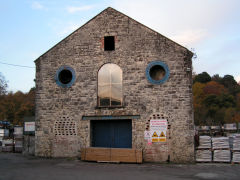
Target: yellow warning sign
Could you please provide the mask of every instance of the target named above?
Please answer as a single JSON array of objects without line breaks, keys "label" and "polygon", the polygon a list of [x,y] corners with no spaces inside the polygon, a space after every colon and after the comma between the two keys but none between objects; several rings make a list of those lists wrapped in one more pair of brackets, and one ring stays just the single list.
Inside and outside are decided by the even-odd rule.
[{"label": "yellow warning sign", "polygon": [[152,136],[152,137],[157,138],[158,136],[156,132],[154,132]]},{"label": "yellow warning sign", "polygon": [[162,131],[159,137],[166,137],[163,131]]},{"label": "yellow warning sign", "polygon": [[166,138],[161,138],[163,139],[159,139],[159,142],[166,142]]}]

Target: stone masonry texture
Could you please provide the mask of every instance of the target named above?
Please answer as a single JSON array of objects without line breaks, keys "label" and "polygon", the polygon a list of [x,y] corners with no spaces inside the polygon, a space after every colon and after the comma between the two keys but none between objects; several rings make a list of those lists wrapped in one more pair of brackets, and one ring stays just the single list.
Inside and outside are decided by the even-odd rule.
[{"label": "stone masonry texture", "polygon": [[[148,161],[163,162],[167,161],[179,163],[190,162],[194,162],[194,136],[192,94],[192,63],[191,59],[193,54],[185,48],[125,15],[111,8],[107,8],[99,14],[41,56],[35,61],[36,65],[36,118],[35,151],[35,156],[54,157],[69,157],[80,156],[81,148],[87,147],[91,147],[91,135],[90,120],[83,120],[81,116],[126,115],[140,115],[140,119],[132,119],[132,148],[143,149],[143,160]],[[105,63],[114,63],[121,67],[123,74],[123,107],[115,108],[99,108],[97,105],[97,79],[98,71]],[[144,138],[144,132],[148,127],[149,119],[155,114],[159,114],[168,120],[169,125],[167,143],[154,143],[150,146]],[[170,77],[165,83],[158,85],[154,85],[148,82],[145,73],[146,68],[149,63],[157,60],[164,62],[168,67],[170,71]],[[55,77],[57,71],[63,64],[73,68],[76,74],[76,80],[72,86],[68,88],[64,88],[60,87],[56,84]],[[104,51],[104,36],[115,36],[115,51]],[[76,133],[61,132],[60,135],[55,132],[59,124],[64,123],[66,121],[70,123],[69,127]]]}]

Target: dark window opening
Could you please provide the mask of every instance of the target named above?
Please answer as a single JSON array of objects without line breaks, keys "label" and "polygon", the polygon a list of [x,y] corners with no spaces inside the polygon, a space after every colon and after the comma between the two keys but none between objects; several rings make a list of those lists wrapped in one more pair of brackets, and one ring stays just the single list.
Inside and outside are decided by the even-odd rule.
[{"label": "dark window opening", "polygon": [[115,40],[114,36],[105,36],[104,39],[104,50],[107,51],[111,51],[115,50]]},{"label": "dark window opening", "polygon": [[58,76],[59,80],[62,84],[67,84],[71,82],[73,77],[72,72],[69,70],[65,69],[61,71]]},{"label": "dark window opening", "polygon": [[153,66],[150,70],[150,75],[152,79],[158,81],[163,79],[166,73],[165,69],[161,66],[160,65],[157,65]]}]

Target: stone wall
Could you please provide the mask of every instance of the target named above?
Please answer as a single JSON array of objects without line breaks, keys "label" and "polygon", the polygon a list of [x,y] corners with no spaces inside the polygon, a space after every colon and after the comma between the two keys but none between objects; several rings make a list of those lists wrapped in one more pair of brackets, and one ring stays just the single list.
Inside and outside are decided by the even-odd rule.
[{"label": "stone wall", "polygon": [[[36,148],[35,152],[37,156],[44,156],[61,157],[78,156],[81,151],[81,147],[90,147],[90,120],[82,120],[82,116],[113,115],[140,115],[140,119],[132,119],[132,142],[133,148],[142,148],[144,151],[144,159],[147,161],[165,161],[166,157],[174,162],[194,162],[193,127],[192,82],[191,71],[186,70],[192,66],[191,59],[192,53],[181,46],[143,25],[111,8],[108,8],[59,43],[36,60]],[[123,107],[119,108],[101,108],[97,107],[97,76],[99,68],[106,63],[114,63],[120,66],[123,71]],[[157,112],[167,115],[169,123],[171,127],[169,131],[171,138],[167,140],[168,146],[168,153],[162,158],[158,158],[162,155],[161,143],[156,143],[149,147],[144,139],[144,131],[146,128],[147,121],[152,114]],[[168,65],[170,72],[170,77],[164,84],[158,85],[154,85],[148,82],[145,73],[146,68],[149,63],[156,60],[160,60]],[[54,78],[57,71],[62,65],[67,65],[73,68],[76,73],[76,82],[69,88],[62,88],[57,85]],[[55,122],[64,117],[69,117],[76,125],[76,135],[57,135],[56,132]],[[104,51],[103,36],[115,36],[115,51]],[[148,148],[152,149],[151,153],[146,153]]]}]

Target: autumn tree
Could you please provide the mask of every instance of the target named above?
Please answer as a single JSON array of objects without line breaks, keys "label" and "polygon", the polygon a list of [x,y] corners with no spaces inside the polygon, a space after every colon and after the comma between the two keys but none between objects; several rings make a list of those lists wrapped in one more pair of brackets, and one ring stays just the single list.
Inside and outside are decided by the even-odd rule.
[{"label": "autumn tree", "polygon": [[194,116],[194,120],[196,125],[220,125],[226,123],[240,122],[240,87],[238,83],[234,80],[233,76],[229,75],[225,75],[224,77],[221,77],[217,74],[211,77],[210,78],[206,71],[195,76],[193,87],[193,94]]},{"label": "autumn tree", "polygon": [[229,75],[226,75],[222,78],[221,83],[223,85],[228,89],[229,93],[235,96],[236,94],[240,92],[240,88],[238,84],[235,80],[233,76]]},{"label": "autumn tree", "polygon": [[19,91],[15,93],[10,92],[7,94],[3,96],[3,100],[0,100],[0,120],[7,120],[15,125],[23,125],[23,118],[26,116],[34,116],[35,108],[34,104],[35,98],[35,88],[33,88],[27,93],[23,93],[20,91]]},{"label": "autumn tree", "polygon": [[0,96],[4,95],[5,93],[6,95],[7,89],[7,85],[8,87],[7,82],[8,81],[6,81],[4,76],[0,73]]},{"label": "autumn tree", "polygon": [[215,81],[209,81],[211,82],[207,82],[203,90],[204,93],[207,94],[211,94],[220,95],[226,93],[227,93],[227,89],[221,84]]}]

